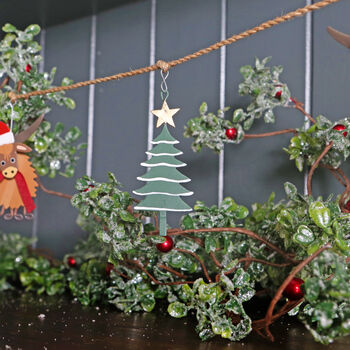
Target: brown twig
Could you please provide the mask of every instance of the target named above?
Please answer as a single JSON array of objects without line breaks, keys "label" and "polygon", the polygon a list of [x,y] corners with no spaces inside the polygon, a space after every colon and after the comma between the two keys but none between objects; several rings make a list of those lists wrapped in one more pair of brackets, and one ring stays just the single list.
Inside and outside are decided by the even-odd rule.
[{"label": "brown twig", "polygon": [[204,243],[202,239],[198,237],[187,236],[188,239],[190,239],[199,245],[199,246],[204,247]]},{"label": "brown twig", "polygon": [[342,212],[344,212],[348,213],[350,211],[345,207],[345,203],[346,199],[348,199],[350,195],[350,181],[345,174],[341,168],[334,168],[328,165],[324,164],[321,163],[319,166],[329,169],[334,176],[338,181],[341,184],[345,187],[345,190],[341,196],[339,202],[339,206]]},{"label": "brown twig", "polygon": [[292,100],[295,105],[295,108],[301,112],[314,124],[316,123],[315,119],[308,113],[307,113],[303,107],[304,106],[303,103],[300,102],[295,98],[290,99]]},{"label": "brown twig", "polygon": [[131,279],[129,276],[121,272],[115,268],[113,268],[113,271],[118,275],[126,279]]},{"label": "brown twig", "polygon": [[343,177],[339,176],[337,169],[325,164],[321,163],[320,162],[319,166],[324,168],[328,169],[337,180],[339,183],[345,187],[346,187],[346,183],[345,182],[342,178]]},{"label": "brown twig", "polygon": [[153,215],[153,216],[155,224],[156,231],[157,230],[159,230],[159,227],[158,218],[156,214]]},{"label": "brown twig", "polygon": [[264,288],[264,289],[258,291],[253,295],[255,296],[259,296],[264,295],[269,293],[269,289],[268,288]]},{"label": "brown twig", "polygon": [[311,196],[312,196],[312,178],[315,171],[321,161],[324,157],[329,151],[332,147],[333,145],[333,141],[332,141],[328,144],[327,144],[321,154],[314,163],[310,169],[307,179],[307,187],[308,195]]},{"label": "brown twig", "polygon": [[251,257],[246,257],[238,260],[234,267],[224,273],[226,275],[228,275],[236,271],[238,267],[239,264],[243,262],[256,262],[267,265],[277,267],[284,267],[289,266],[292,264],[291,262],[287,263],[282,263],[280,264],[267,261],[264,260]]},{"label": "brown twig", "polygon": [[337,174],[339,174],[338,169],[332,170],[331,168],[331,172],[341,184],[345,187],[347,187],[347,185],[345,181],[341,178],[342,177]]},{"label": "brown twig", "polygon": [[273,132],[257,134],[246,134],[244,135],[244,139],[251,139],[269,137],[283,134],[292,133],[297,134],[297,133],[296,129],[284,129],[286,130],[281,130]]},{"label": "brown twig", "polygon": [[[266,324],[265,325],[265,331],[272,342],[275,339],[269,330],[269,326],[273,320],[273,313],[275,306],[280,299],[284,290],[296,275],[298,273],[308,264],[325,250],[331,248],[331,246],[328,242],[327,244],[319,249],[314,253],[303,261],[297,266],[293,270],[284,281],[278,289],[270,304],[265,317]],[[303,300],[302,298],[300,302]]]},{"label": "brown twig", "polygon": [[162,264],[158,264],[160,265],[156,265],[160,268],[166,270],[171,273],[182,279],[186,279],[187,277],[183,274],[182,274],[179,272],[173,269],[172,268]]},{"label": "brown twig", "polygon": [[222,265],[221,264],[216,257],[214,253],[215,252],[210,252],[210,255],[215,265],[220,269],[222,268]]},{"label": "brown twig", "polygon": [[345,187],[346,187],[350,188],[350,181],[345,174],[341,168],[338,168],[336,169],[338,173],[343,179],[345,183]]},{"label": "brown twig", "polygon": [[9,82],[10,78],[8,77],[9,76],[5,77],[3,81],[2,81],[0,85],[0,89],[1,89],[6,86]]},{"label": "brown twig", "polygon": [[[170,232],[167,233],[169,236],[184,235],[191,233],[215,232],[232,232],[244,234],[249,236],[255,239],[260,241],[266,245],[271,249],[275,251],[285,258],[287,260],[293,262],[291,263],[296,263],[296,262],[291,256],[291,255],[285,252],[275,245],[251,231],[243,228],[234,227],[230,228],[219,228],[197,229],[192,229],[180,231]],[[151,233],[154,234],[159,234],[157,233],[159,232],[155,231]]]},{"label": "brown twig", "polygon": [[127,262],[134,265],[144,272],[155,284],[160,285],[177,285],[188,284],[192,284],[195,282],[191,281],[184,281],[168,282],[164,282],[164,283],[159,281],[152,275],[148,272],[146,268],[142,265],[140,261],[136,260],[126,260],[126,262]]},{"label": "brown twig", "polygon": [[198,255],[191,251],[179,248],[174,248],[174,250],[184,253],[192,255],[200,264],[207,279],[210,284],[212,281],[205,266],[203,262]]},{"label": "brown twig", "polygon": [[17,83],[16,91],[19,93],[21,89],[23,83],[20,79]]},{"label": "brown twig", "polygon": [[154,71],[160,69],[165,72],[170,68],[197,58],[219,49],[224,46],[229,45],[255,34],[297,17],[303,16],[308,13],[325,7],[331,4],[338,2],[340,0],[324,0],[304,7],[267,21],[253,28],[247,30],[241,33],[215,43],[205,48],[169,62],[159,61],[153,65],[101,78],[80,82],[66,86],[55,87],[50,89],[34,91],[28,93],[16,95],[14,92],[8,94],[13,104],[19,99],[26,99],[32,96],[42,95],[55,92],[64,91],[91,85],[120,79]]},{"label": "brown twig", "polygon": [[[282,316],[287,313],[298,305],[303,301],[303,298],[296,301],[290,301],[292,300],[287,301],[283,307],[277,312],[272,316],[272,322],[273,322]],[[270,339],[270,338],[264,335],[260,330],[264,328],[265,328],[266,322],[265,318],[261,319],[252,321],[252,326],[253,330],[257,332],[260,335],[265,338]],[[258,293],[254,294],[257,295],[257,294]]]},{"label": "brown twig", "polygon": [[345,190],[341,196],[340,198],[339,205],[342,211],[345,212],[349,212],[347,208],[345,208],[346,204],[345,202],[348,198],[349,200],[350,192],[350,181],[342,170],[343,169],[337,168],[339,169],[336,169],[338,173],[342,178],[345,184]]},{"label": "brown twig", "polygon": [[244,268],[243,266],[244,271],[247,271],[249,267],[252,262],[251,259],[250,261],[251,256],[249,252],[247,252],[245,257],[247,260],[245,261]]},{"label": "brown twig", "polygon": [[64,198],[71,199],[72,197],[72,195],[67,194],[50,190],[45,187],[44,186],[38,178],[36,180],[39,185],[39,186],[44,192],[48,194],[53,195]]}]

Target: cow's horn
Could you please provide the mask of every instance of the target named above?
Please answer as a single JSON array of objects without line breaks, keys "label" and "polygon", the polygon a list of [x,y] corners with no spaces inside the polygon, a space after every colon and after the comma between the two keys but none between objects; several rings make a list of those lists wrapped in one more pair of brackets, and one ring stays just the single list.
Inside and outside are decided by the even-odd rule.
[{"label": "cow's horn", "polygon": [[22,143],[24,142],[37,130],[44,118],[44,114],[43,114],[32,123],[27,129],[16,135],[15,136],[15,142],[18,142]]},{"label": "cow's horn", "polygon": [[331,27],[328,27],[327,29],[329,34],[338,42],[348,48],[350,48],[350,35],[338,31]]}]

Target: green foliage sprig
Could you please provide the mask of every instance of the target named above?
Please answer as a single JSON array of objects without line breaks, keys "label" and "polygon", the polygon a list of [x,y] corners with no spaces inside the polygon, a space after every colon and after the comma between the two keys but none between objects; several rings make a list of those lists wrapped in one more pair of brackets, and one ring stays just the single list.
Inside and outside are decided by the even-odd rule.
[{"label": "green foliage sprig", "polygon": [[[284,150],[290,155],[290,159],[295,161],[296,166],[300,172],[303,171],[305,165],[308,166],[312,166],[320,155],[328,143],[333,142],[332,148],[325,156],[322,161],[322,163],[335,169],[339,168],[342,164],[350,156],[350,139],[347,130],[349,130],[350,124],[350,119],[348,118],[343,119],[336,122],[332,122],[321,114],[316,120],[316,123],[309,128],[305,128],[305,124],[301,129],[296,129],[297,133],[290,141],[289,148]],[[333,129],[336,125],[342,125],[345,127],[344,131],[340,131]]]},{"label": "green foliage sprig", "polygon": [[261,236],[269,237],[271,241],[288,250],[293,251],[300,260],[312,254],[328,242],[332,244],[333,248],[338,254],[348,256],[350,252],[347,234],[350,228],[350,214],[342,213],[337,202],[333,201],[331,197],[324,201],[321,196],[315,200],[311,197],[298,194],[295,186],[290,183],[285,183],[285,190],[287,195],[288,201],[282,201],[277,204],[273,204],[273,196],[263,205],[257,204],[253,205],[253,214],[245,221],[245,227],[249,228]]},{"label": "green foliage sprig", "polygon": [[[41,47],[35,39],[40,32],[40,27],[36,25],[29,25],[23,32],[7,22],[2,29],[6,34],[0,42],[0,78],[3,82],[0,92],[0,120],[10,124],[12,111],[8,95],[9,91],[20,91],[24,93],[53,87],[56,68],[52,68],[51,73],[40,72],[39,65],[42,60],[40,53]],[[53,128],[50,122],[45,121],[27,143],[34,151],[31,156],[33,164],[39,175],[49,175],[52,179],[58,173],[63,176],[68,177],[73,176],[76,163],[79,158],[78,151],[86,147],[86,144],[74,145],[81,135],[80,130],[76,127],[71,127],[63,137],[62,133],[65,126],[61,123],[57,123]],[[39,96],[34,96],[26,100],[18,100],[14,106],[14,125],[13,130],[15,134],[22,131],[41,115],[46,114],[51,110],[50,102],[71,109],[75,109],[75,102],[62,92]],[[64,78],[61,85],[68,85],[72,83],[72,79]]]},{"label": "green foliage sprig", "polygon": [[30,253],[28,247],[34,240],[25,238],[17,234],[9,234],[11,235],[0,234],[0,254],[1,258],[0,265],[0,291],[12,289],[20,285],[25,287],[26,291],[34,291],[38,294],[45,293],[49,295],[62,294],[65,290],[65,278],[60,267],[52,266],[49,260]]},{"label": "green foliage sprig", "polygon": [[[271,59],[269,57],[262,60],[256,59],[255,68],[249,65],[241,67],[241,73],[244,80],[239,85],[239,95],[250,95],[251,101],[246,109],[240,108],[234,110],[232,120],[225,119],[224,114],[231,108],[227,107],[223,110],[218,110],[217,115],[208,111],[208,105],[204,101],[199,108],[200,116],[189,120],[185,128],[184,137],[193,137],[192,149],[198,153],[204,146],[218,153],[222,150],[225,144],[237,144],[242,142],[246,135],[245,131],[250,130],[256,120],[262,117],[266,123],[275,123],[275,107],[292,108],[299,109],[305,113],[299,102],[292,98],[288,86],[280,80],[280,75],[284,69],[280,66],[266,67],[266,63]],[[350,119],[346,118],[333,122],[321,114],[310,128],[307,122],[300,128],[294,130],[295,134],[290,141],[289,147],[284,149],[295,162],[297,168],[301,173],[305,166],[312,166],[321,154],[328,143],[333,142],[332,149],[323,157],[322,164],[335,169],[339,168],[350,155]],[[225,135],[225,131],[231,128],[236,128],[236,135],[234,139],[230,139]],[[345,127],[340,131],[333,128],[338,125]]]},{"label": "green foliage sprig", "polygon": [[305,302],[300,308],[298,317],[305,325],[317,341],[326,344],[332,343],[333,339],[350,334],[350,328],[349,324],[350,316],[350,294],[349,290],[350,276],[350,272],[348,266],[348,262],[344,257],[330,251],[324,253],[307,267],[305,274],[311,272],[313,273],[313,277],[309,278],[305,283]]},{"label": "green foliage sprig", "polygon": [[[187,316],[191,310],[195,312],[198,320],[197,331],[203,341],[217,335],[232,340],[240,340],[252,331],[253,325],[251,317],[245,310],[244,303],[254,297],[255,293],[263,288],[273,294],[293,268],[292,263],[282,265],[283,257],[268,249],[259,241],[233,232],[199,233],[194,233],[192,238],[180,234],[176,236],[175,249],[164,255],[155,248],[149,232],[139,233],[136,239],[138,248],[121,251],[117,244],[123,244],[123,237],[118,238],[114,236],[113,241],[106,241],[100,231],[108,232],[106,221],[98,220],[91,221],[82,213],[86,210],[84,204],[88,199],[93,209],[100,207],[99,202],[105,195],[115,192],[120,196],[121,191],[113,188],[112,184],[119,184],[111,174],[108,184],[99,184],[90,178],[79,179],[78,185],[85,197],[81,202],[79,223],[93,232],[87,240],[77,245],[72,255],[77,261],[77,268],[69,268],[65,262],[54,268],[43,257],[28,257],[26,246],[31,240],[4,235],[0,250],[14,268],[0,269],[1,287],[20,283],[29,290],[55,294],[67,290],[84,305],[111,304],[123,312],[142,311],[150,312],[155,308],[158,300],[167,300],[169,315],[178,318]],[[230,198],[226,198],[220,206],[206,207],[203,202],[197,202],[194,212],[184,216],[181,221],[182,230],[234,227],[242,226],[247,229],[254,229],[260,236],[282,247],[300,261],[324,243],[330,243],[333,247],[331,251],[325,252],[302,270],[300,275],[305,281],[305,302],[290,313],[297,314],[318,341],[326,343],[336,338],[350,333],[347,326],[349,318],[348,307],[349,273],[345,258],[349,255],[350,240],[347,234],[350,223],[350,216],[340,212],[338,204],[329,198],[325,201],[300,195],[292,184],[286,183],[285,188],[288,199],[275,204],[273,194],[265,204],[254,204],[250,216],[246,207],[237,204]],[[204,282],[202,267],[198,260],[202,261],[206,267],[209,278],[215,278],[216,282]],[[107,261],[112,261],[114,265],[109,277],[105,271]],[[119,219],[119,225],[127,227],[131,222]],[[55,287],[45,286],[44,280],[52,280]],[[175,275],[161,266],[167,266],[181,275]],[[246,257],[257,258],[245,266]],[[127,210],[130,200],[118,210]],[[213,253],[220,265],[210,258]],[[98,195],[88,195],[96,189]],[[22,261],[21,265],[13,265],[17,261]]]},{"label": "green foliage sprig", "polygon": [[[270,56],[260,61],[257,57],[255,63],[255,67],[248,65],[241,67],[240,71],[244,80],[239,86],[239,94],[243,96],[250,96],[251,100],[245,111],[243,108],[234,109],[232,121],[224,119],[224,113],[231,108],[227,107],[223,110],[219,110],[216,115],[212,113],[208,112],[208,107],[205,102],[199,107],[200,116],[189,120],[185,129],[184,137],[193,137],[192,149],[196,152],[200,151],[202,147],[207,147],[219,153],[222,150],[225,143],[232,143],[237,144],[243,141],[245,135],[245,131],[250,130],[255,120],[259,119],[263,117],[266,123],[275,123],[274,109],[277,107],[286,107],[290,102],[290,93],[286,84],[281,82],[279,77],[283,70],[282,66],[277,66],[270,68],[265,66],[270,59]],[[236,128],[237,132],[237,137],[233,140],[228,139],[225,135],[225,130],[230,128]]]},{"label": "green foliage sprig", "polygon": [[[254,283],[250,279],[250,275],[242,269],[238,269],[235,274],[232,280],[223,275],[220,282],[207,284],[201,279],[197,279],[194,283],[192,289],[187,285],[183,285],[181,293],[179,296],[181,301],[176,301],[169,304],[168,311],[172,317],[179,318],[186,316],[189,310],[195,310],[198,322],[196,329],[199,335],[202,340],[207,340],[212,338],[216,335],[220,335],[224,338],[236,341],[243,339],[251,332],[251,319],[244,310],[243,303],[251,299],[254,295]],[[234,292],[240,290],[238,294]],[[236,318],[232,317],[235,314]]]},{"label": "green foliage sprig", "polygon": [[116,259],[122,259],[124,253],[128,253],[140,247],[145,239],[142,234],[153,227],[149,225],[147,226],[143,225],[142,220],[131,213],[131,206],[133,203],[133,199],[128,192],[124,192],[119,189],[121,185],[112,173],[108,173],[109,183],[99,183],[87,176],[77,180],[76,189],[80,192],[74,195],[71,202],[74,207],[78,208],[80,213],[86,220],[91,217],[98,222],[96,234],[102,242],[113,246],[113,253]]},{"label": "green foliage sprig", "polygon": [[[274,194],[263,204],[254,204],[250,216],[248,209],[238,204],[231,198],[225,198],[220,206],[206,207],[203,202],[197,202],[192,213],[183,216],[180,225],[181,229],[173,230],[176,248],[167,254],[160,253],[154,246],[161,238],[146,230],[140,216],[130,210],[131,197],[122,205],[109,206],[103,209],[100,202],[104,196],[120,198],[117,179],[110,173],[110,182],[106,184],[97,183],[89,177],[78,180],[77,187],[81,192],[72,199],[73,204],[79,208],[81,215],[98,215],[98,219],[91,227],[99,239],[109,250],[109,261],[113,262],[115,268],[113,275],[116,280],[115,285],[107,288],[107,299],[119,309],[125,311],[150,311],[156,306],[156,300],[166,298],[169,304],[168,311],[174,317],[185,317],[192,309],[196,314],[199,321],[196,329],[202,339],[208,339],[217,334],[232,340],[239,340],[248,334],[252,328],[251,317],[244,311],[244,303],[255,295],[258,282],[260,288],[267,288],[271,293],[278,288],[291,271],[293,263],[285,263],[283,256],[272,252],[259,240],[237,233],[224,231],[227,227],[237,228],[241,227],[252,231],[269,242],[281,247],[297,261],[301,261],[327,243],[332,245],[332,254],[344,260],[349,255],[350,244],[347,234],[350,223],[350,215],[341,212],[338,203],[330,198],[324,201],[321,197],[316,199],[299,194],[295,186],[290,183],[285,183],[286,200],[274,204]],[[311,265],[304,269],[301,275],[305,281],[314,279],[320,273]],[[125,244],[123,235],[110,239],[116,224],[121,232],[129,232],[133,238],[131,243]],[[337,287],[338,293],[345,301],[346,295],[344,282]],[[121,218],[118,213],[124,210],[135,218],[129,221]],[[338,337],[345,333],[340,327],[331,337]],[[244,271],[242,265],[249,257],[253,259]],[[200,230],[189,237],[181,232]],[[240,314],[240,323],[229,313]],[[113,212],[114,226],[107,221]],[[164,270],[162,266],[168,267],[180,275]],[[210,229],[222,227],[223,231],[210,232]],[[240,286],[234,284],[243,280],[247,283]],[[197,277],[204,274],[207,281]],[[136,224],[130,232],[131,222]],[[90,208],[86,209],[87,202]]]}]

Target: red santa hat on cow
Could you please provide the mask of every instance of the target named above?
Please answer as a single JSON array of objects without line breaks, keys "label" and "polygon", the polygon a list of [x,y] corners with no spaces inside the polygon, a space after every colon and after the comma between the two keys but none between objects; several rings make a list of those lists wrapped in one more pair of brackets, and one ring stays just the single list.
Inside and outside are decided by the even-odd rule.
[{"label": "red santa hat on cow", "polygon": [[11,131],[7,124],[3,123],[5,122],[0,121],[0,146],[7,144],[11,144],[15,142],[14,134]]}]

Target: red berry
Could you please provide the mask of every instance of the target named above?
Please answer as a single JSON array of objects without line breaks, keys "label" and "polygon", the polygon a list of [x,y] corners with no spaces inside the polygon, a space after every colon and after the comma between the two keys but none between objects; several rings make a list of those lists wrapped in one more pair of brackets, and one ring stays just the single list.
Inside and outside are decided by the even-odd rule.
[{"label": "red berry", "polygon": [[88,185],[90,186],[82,191],[85,192],[86,192],[90,190],[90,189],[96,187],[93,185]]},{"label": "red berry", "polygon": [[346,202],[348,203],[345,204],[345,209],[349,212],[350,212],[350,200]]},{"label": "red berry", "polygon": [[32,66],[29,64],[27,64],[25,68],[26,72],[28,73],[32,70]]},{"label": "red berry", "polygon": [[292,300],[297,300],[301,299],[304,295],[304,293],[301,289],[301,285],[305,283],[304,282],[302,279],[294,277],[290,283],[287,286],[283,292],[283,295],[289,299]]},{"label": "red berry", "polygon": [[75,267],[77,263],[76,262],[75,258],[71,256],[67,258],[67,262],[70,267]]},{"label": "red berry", "polygon": [[278,91],[277,91],[274,97],[279,100],[281,99],[282,91],[280,90]]},{"label": "red berry", "polygon": [[107,275],[109,276],[114,267],[114,266],[113,264],[108,262],[106,265],[105,270]]},{"label": "red berry", "polygon": [[233,140],[237,138],[237,129],[235,128],[229,128],[228,130],[227,128],[225,133],[227,138]]},{"label": "red berry", "polygon": [[156,244],[157,249],[162,252],[164,253],[168,252],[173,249],[174,243],[171,237],[169,236],[165,236],[166,239],[165,242]]},{"label": "red berry", "polygon": [[[341,124],[338,124],[334,126],[333,129],[334,130],[338,131],[342,131],[346,129],[346,126],[345,126]],[[343,131],[343,135],[345,138],[348,134],[348,133],[346,130],[344,133]]]}]

